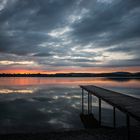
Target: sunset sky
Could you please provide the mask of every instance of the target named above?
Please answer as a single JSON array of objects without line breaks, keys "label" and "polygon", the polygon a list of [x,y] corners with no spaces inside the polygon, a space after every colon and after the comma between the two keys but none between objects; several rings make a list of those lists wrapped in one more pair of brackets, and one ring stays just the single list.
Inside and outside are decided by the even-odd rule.
[{"label": "sunset sky", "polygon": [[0,73],[39,73],[84,72],[101,72],[124,71],[136,72],[140,71],[140,0],[0,0]]}]

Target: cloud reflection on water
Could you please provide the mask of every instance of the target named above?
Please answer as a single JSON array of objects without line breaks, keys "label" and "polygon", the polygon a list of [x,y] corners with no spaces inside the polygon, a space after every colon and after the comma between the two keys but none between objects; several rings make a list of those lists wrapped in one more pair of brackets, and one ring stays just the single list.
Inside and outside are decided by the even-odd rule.
[{"label": "cloud reflection on water", "polygon": [[33,90],[29,90],[25,89],[21,90],[16,89],[18,90],[6,89],[0,89],[0,94],[10,94],[11,92],[11,94],[15,93],[24,94],[30,94],[34,92]]},{"label": "cloud reflection on water", "polygon": [[[127,92],[132,90],[131,94],[134,92],[136,96],[139,96],[139,81],[135,80],[131,80],[123,82],[114,81],[106,79],[96,78],[1,78],[0,87],[0,113],[1,111],[0,120],[0,132],[2,133],[16,131],[28,131],[41,130],[39,131],[47,130],[51,130],[63,128],[84,128],[80,121],[79,115],[81,111],[81,90],[79,87],[80,84],[92,84],[105,87],[111,89],[118,91],[123,91]],[[111,113],[107,110],[112,108],[105,104],[107,103],[102,103],[103,108],[104,112],[103,118],[105,123],[109,124],[111,116]],[[98,100],[95,98],[93,98],[93,105],[95,116],[98,114]],[[85,102],[85,108],[87,108],[87,102]],[[10,94],[2,94],[5,92]],[[109,117],[109,120],[104,120]]]}]

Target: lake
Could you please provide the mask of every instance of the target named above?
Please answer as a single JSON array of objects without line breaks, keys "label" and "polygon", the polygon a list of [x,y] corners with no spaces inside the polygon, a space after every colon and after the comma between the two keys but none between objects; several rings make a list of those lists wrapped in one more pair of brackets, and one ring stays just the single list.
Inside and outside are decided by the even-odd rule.
[{"label": "lake", "polygon": [[[45,131],[49,131],[61,129],[79,129],[84,128],[79,116],[81,112],[81,90],[78,85],[94,85],[102,87],[126,94],[135,97],[140,98],[140,79],[129,79],[125,78],[123,79],[115,78],[111,79],[105,78],[82,78],[84,77],[77,78],[48,78],[42,77],[44,78],[38,77],[31,78],[25,77],[27,78],[19,77],[13,78],[5,77],[1,77],[0,80],[0,133],[28,132]],[[112,110],[112,106],[111,106],[104,102],[101,103],[103,108],[102,113],[102,124],[109,126],[112,126],[112,121],[113,115]],[[117,127],[125,126],[125,115],[117,110]],[[98,118],[98,102],[97,98],[93,98],[93,108],[92,112],[94,113],[95,118]],[[87,108],[87,104],[85,102],[85,108]],[[133,124],[137,123],[133,121]]]}]

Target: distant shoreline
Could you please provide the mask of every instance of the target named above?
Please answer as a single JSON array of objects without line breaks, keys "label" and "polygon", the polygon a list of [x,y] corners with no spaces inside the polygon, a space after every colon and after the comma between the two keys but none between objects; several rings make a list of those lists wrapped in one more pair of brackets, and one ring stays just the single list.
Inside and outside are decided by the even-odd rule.
[{"label": "distant shoreline", "polygon": [[99,77],[114,78],[131,78],[140,79],[140,72],[135,73],[123,72],[115,72],[111,73],[64,73],[48,74],[40,74],[42,73],[34,74],[29,74],[31,73],[27,74],[8,74],[4,73],[0,74],[0,77]]}]

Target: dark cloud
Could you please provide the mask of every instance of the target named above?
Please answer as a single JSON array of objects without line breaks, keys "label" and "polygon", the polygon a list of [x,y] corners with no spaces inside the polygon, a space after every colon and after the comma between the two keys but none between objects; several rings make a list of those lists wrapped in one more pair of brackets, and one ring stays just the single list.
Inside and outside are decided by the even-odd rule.
[{"label": "dark cloud", "polygon": [[113,61],[113,60],[108,63],[109,64],[103,65],[101,66],[104,66],[107,67],[105,66],[110,67],[124,67],[124,63],[126,63],[125,66],[127,67],[136,66],[140,66],[139,64],[140,60],[139,58],[134,58],[136,59],[131,59],[125,60],[119,61],[121,60]]},{"label": "dark cloud", "polygon": [[31,56],[43,57],[48,57],[52,55],[51,53],[37,53]]},{"label": "dark cloud", "polygon": [[127,39],[127,40],[131,38],[139,37],[140,33],[139,25],[140,23],[140,12],[139,7],[140,9],[140,4],[139,0],[126,0],[122,1],[121,0],[117,1],[114,1],[110,4],[99,3],[94,1],[93,0],[93,5],[97,5],[92,7],[87,17],[84,18],[79,22],[73,25],[74,30],[73,34],[74,38],[78,38],[78,41],[84,43],[95,42],[102,46],[111,45],[122,42],[123,41]]},{"label": "dark cloud", "polygon": [[[28,60],[36,62],[38,66],[45,69],[50,69],[55,67],[67,67],[71,66],[76,67],[85,67],[108,66],[139,66],[139,61],[140,27],[139,29],[140,21],[140,0],[86,0],[88,1],[82,0],[34,0],[23,0],[25,1],[17,0],[2,0],[0,4],[0,61],[10,60],[13,61],[15,60],[20,61]],[[114,55],[118,56],[119,52],[123,54],[116,60],[114,57]],[[37,66],[31,65],[31,69],[37,68]]]}]

